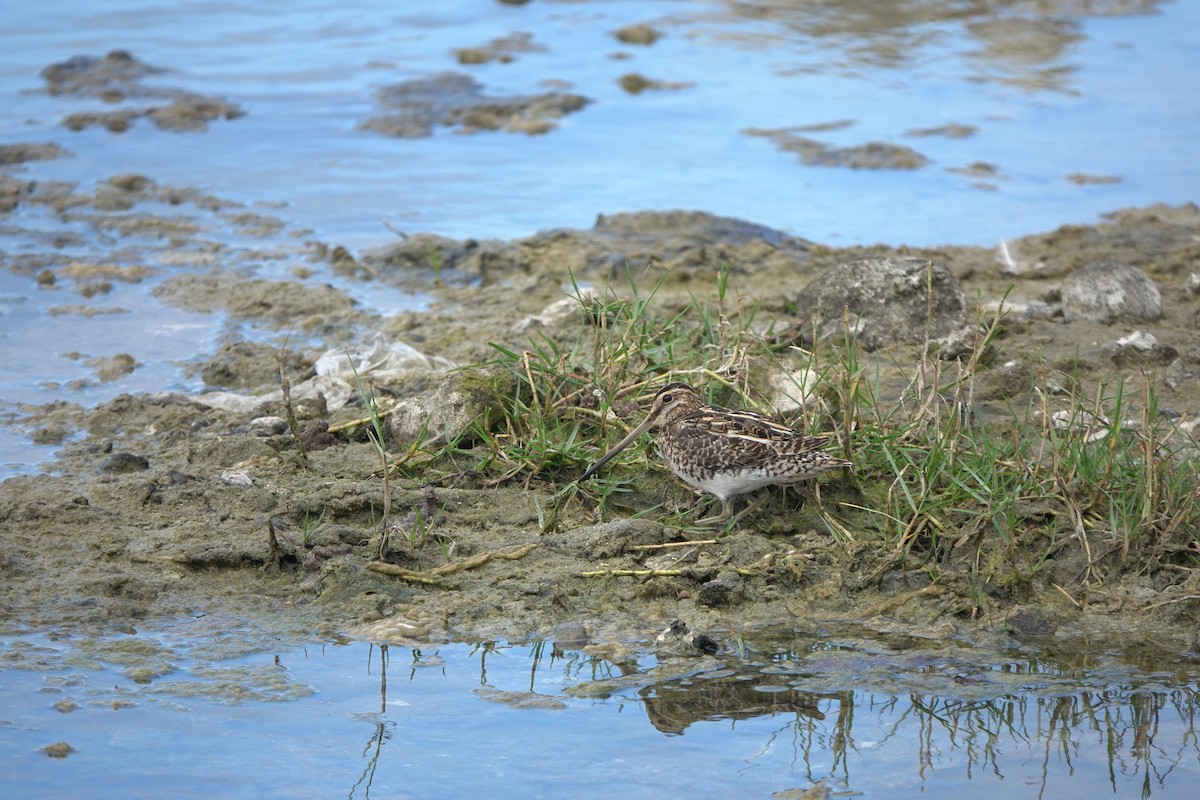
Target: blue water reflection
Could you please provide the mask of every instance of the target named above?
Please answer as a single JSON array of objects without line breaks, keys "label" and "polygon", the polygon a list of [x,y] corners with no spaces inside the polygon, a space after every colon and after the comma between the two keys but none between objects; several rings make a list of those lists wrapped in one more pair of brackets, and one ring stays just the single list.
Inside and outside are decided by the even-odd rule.
[{"label": "blue water reflection", "polygon": [[[497,797],[763,797],[811,789],[886,798],[980,796],[1052,797],[1186,797],[1200,776],[1196,723],[1200,697],[1194,663],[1156,672],[1110,665],[1100,670],[1036,658],[996,665],[869,652],[870,648],[805,641],[793,650],[736,657],[661,660],[640,651],[613,662],[544,643],[383,647],[346,640],[209,662],[172,649],[161,675],[142,683],[121,654],[155,648],[155,641],[129,636],[104,649],[87,642],[11,636],[0,645],[4,707],[0,714],[0,789],[9,797],[119,797],[465,797],[484,793]],[[63,741],[72,749],[65,757],[51,757],[41,749]]]}]

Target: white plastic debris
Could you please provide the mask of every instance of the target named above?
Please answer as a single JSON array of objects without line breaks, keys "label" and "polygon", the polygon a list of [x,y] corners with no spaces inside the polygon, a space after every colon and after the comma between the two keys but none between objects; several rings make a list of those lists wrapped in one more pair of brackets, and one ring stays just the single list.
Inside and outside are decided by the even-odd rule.
[{"label": "white plastic debris", "polygon": [[1158,344],[1157,338],[1151,334],[1143,332],[1139,330],[1135,330],[1134,332],[1117,340],[1116,345],[1121,348],[1128,347],[1133,347],[1137,349],[1146,351],[1153,350]]},{"label": "white plastic debris", "polygon": [[[366,382],[385,384],[398,381],[411,371],[448,371],[456,366],[447,358],[426,355],[407,344],[378,333],[365,345],[355,349],[337,348],[326,351],[317,359],[315,378],[291,386],[290,396],[293,401],[311,399],[323,394],[328,411],[338,410],[358,394],[356,379]],[[207,392],[192,399],[205,406],[244,413],[268,402],[282,402],[282,389],[259,395],[245,395],[224,391]]]},{"label": "white plastic debris", "polygon": [[776,414],[788,414],[799,410],[807,405],[815,394],[822,377],[811,365],[806,365],[794,370],[777,372],[771,375],[770,384],[772,391],[771,406]]},{"label": "white plastic debris", "polygon": [[553,302],[536,315],[527,316],[515,324],[512,329],[514,333],[524,333],[534,329],[554,328],[558,326],[578,319],[580,309],[587,304],[597,302],[601,297],[600,293],[591,287],[580,287],[577,294]]}]

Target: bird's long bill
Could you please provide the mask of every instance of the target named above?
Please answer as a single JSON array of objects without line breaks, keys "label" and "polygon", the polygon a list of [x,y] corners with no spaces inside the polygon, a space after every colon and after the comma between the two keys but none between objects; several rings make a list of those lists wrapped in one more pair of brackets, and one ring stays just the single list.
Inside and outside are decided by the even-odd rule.
[{"label": "bird's long bill", "polygon": [[577,481],[581,482],[594,474],[605,464],[649,429],[652,421],[650,416],[613,447],[602,457],[582,474]]}]

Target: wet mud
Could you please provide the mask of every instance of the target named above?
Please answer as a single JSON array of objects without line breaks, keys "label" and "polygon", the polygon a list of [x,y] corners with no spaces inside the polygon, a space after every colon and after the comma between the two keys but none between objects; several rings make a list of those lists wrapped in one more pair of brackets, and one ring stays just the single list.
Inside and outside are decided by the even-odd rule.
[{"label": "wet mud", "polygon": [[[737,636],[824,619],[853,622],[871,631],[935,641],[1101,638],[1195,654],[1200,586],[1193,567],[1105,560],[1103,580],[1086,581],[1089,553],[1068,535],[1039,571],[980,587],[969,580],[970,564],[954,555],[937,564],[888,562],[888,545],[865,535],[846,543],[830,535],[813,505],[777,497],[733,529],[700,538],[661,515],[631,516],[658,503],[685,504],[690,495],[658,467],[647,466],[645,485],[600,517],[590,502],[558,503],[559,493],[588,463],[536,477],[475,470],[483,442],[459,434],[514,388],[490,368],[449,369],[496,360],[496,344],[518,352],[534,341],[570,341],[585,323],[570,295],[573,282],[594,292],[628,296],[631,275],[661,309],[681,309],[710,292],[716,273],[727,266],[738,301],[756,305],[760,324],[809,326],[798,293],[827,269],[867,257],[885,262],[934,261],[959,283],[972,309],[1004,301],[1010,312],[990,365],[979,374],[980,413],[1028,388],[1033,363],[1067,364],[1087,381],[1153,379],[1168,413],[1193,435],[1200,410],[1200,208],[1159,206],[1118,211],[1096,226],[1068,226],[1008,243],[1001,254],[986,248],[830,248],[750,223],[682,210],[602,216],[590,230],[554,230],[516,241],[453,240],[418,234],[358,255],[328,244],[305,247],[352,282],[384,284],[430,296],[428,308],[387,315],[362,310],[340,287],[302,279],[268,280],[200,260],[160,263],[156,273],[121,274],[50,258],[7,265],[52,284],[152,279],[160,301],[196,312],[229,314],[279,332],[277,343],[236,342],[196,356],[190,369],[207,383],[207,392],[123,395],[92,409],[64,402],[24,408],[32,440],[63,444],[44,474],[15,477],[0,486],[0,609],[19,627],[83,626],[108,631],[216,607],[292,609],[358,635],[390,640],[550,638],[609,652],[684,626],[683,648],[705,653]],[[1143,271],[1157,290],[1160,308],[1142,320],[1063,310],[1064,282],[1084,266],[1107,261]],[[358,347],[374,337],[361,362],[418,353],[418,359],[372,377],[372,391],[390,406],[410,405],[385,427],[393,462],[413,458],[386,481],[358,391],[330,389],[321,354]],[[246,221],[218,200],[124,176],[87,195],[64,191],[47,201],[134,232],[157,231],[160,217],[105,211],[168,195],[221,210],[228,225]],[[421,427],[457,440],[456,469],[424,469],[412,441]],[[871,354],[901,382],[919,359],[920,343],[882,335]],[[134,355],[94,365],[101,378],[139,367]],[[167,241],[186,252],[192,229],[177,220]],[[827,498],[850,492],[861,475],[827,486]],[[1156,345],[1117,344],[1136,332],[1151,332]],[[292,393],[291,418],[280,393],[280,365]]]},{"label": "wet mud", "polygon": [[[436,127],[448,127],[462,133],[489,131],[521,132],[531,135],[547,133],[557,127],[558,120],[585,107],[590,99],[577,93],[552,91],[531,95],[498,97],[486,94],[482,85],[471,76],[463,73],[448,71],[427,78],[410,80],[382,88],[377,94],[377,101],[385,113],[371,117],[361,124],[361,128],[397,138],[418,138],[432,135]],[[478,51],[468,57],[460,50],[459,59],[466,57],[486,60]]]},{"label": "wet mud", "polygon": [[[167,69],[145,64],[125,50],[114,50],[102,57],[79,55],[45,68],[42,72],[46,93],[84,99],[97,99],[115,107],[111,110],[75,112],[64,118],[61,123],[73,132],[97,125],[115,133],[126,131],[139,119],[147,119],[161,129],[179,132],[205,131],[211,121],[236,119],[247,113],[236,104],[219,97],[204,95],[184,89],[144,83],[142,79],[159,77],[169,73]],[[147,101],[155,104],[130,105]]]}]

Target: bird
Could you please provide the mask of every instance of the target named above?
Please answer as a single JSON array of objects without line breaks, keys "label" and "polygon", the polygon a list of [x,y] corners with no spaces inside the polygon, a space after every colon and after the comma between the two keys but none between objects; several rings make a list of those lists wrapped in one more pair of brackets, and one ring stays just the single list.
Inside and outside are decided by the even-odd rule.
[{"label": "bird", "polygon": [[[582,482],[593,475],[618,453],[648,431],[656,431],[659,451],[670,470],[690,486],[715,496],[721,503],[721,514],[698,520],[696,524],[711,525],[733,520],[733,497],[770,485],[788,485],[798,483],[836,469],[854,466],[850,460],[830,455],[822,450],[831,437],[806,435],[756,412],[726,409],[705,403],[697,391],[687,383],[674,381],[659,389],[644,420],[581,475],[577,482]],[[756,502],[744,510],[737,518],[757,507]]]}]

